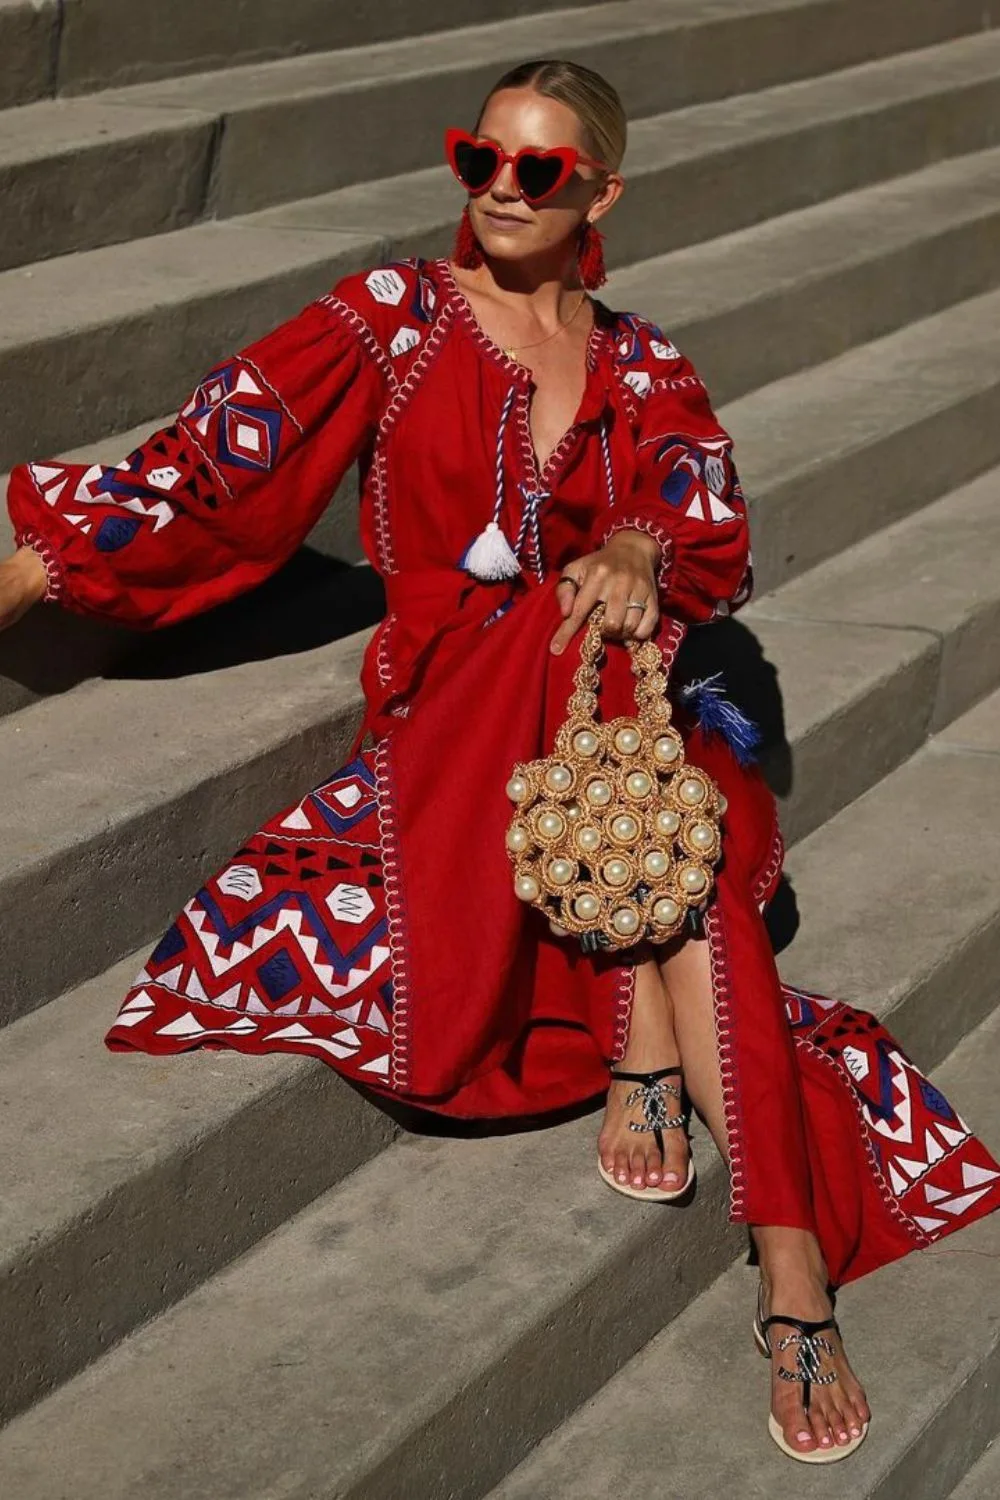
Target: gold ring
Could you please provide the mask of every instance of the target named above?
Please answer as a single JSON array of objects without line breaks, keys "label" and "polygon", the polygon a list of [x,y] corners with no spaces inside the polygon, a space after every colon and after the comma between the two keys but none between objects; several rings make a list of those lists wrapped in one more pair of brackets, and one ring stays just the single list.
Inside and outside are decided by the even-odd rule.
[{"label": "gold ring", "polygon": [[645,601],[627,601],[627,609],[638,608],[644,610],[647,606]]},{"label": "gold ring", "polygon": [[570,575],[564,575],[560,575],[559,582],[566,582],[571,584],[578,590],[582,587],[581,583],[576,579]]}]

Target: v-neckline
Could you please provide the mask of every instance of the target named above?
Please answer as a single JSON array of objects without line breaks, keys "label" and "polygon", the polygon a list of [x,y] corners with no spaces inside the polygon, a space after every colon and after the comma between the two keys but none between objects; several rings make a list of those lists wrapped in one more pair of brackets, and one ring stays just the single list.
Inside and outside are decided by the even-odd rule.
[{"label": "v-neckline", "polygon": [[[594,378],[602,350],[607,346],[610,334],[604,320],[612,321],[613,315],[601,300],[588,294],[594,309],[594,319],[587,343],[585,357],[585,385],[574,417],[542,465],[539,460],[530,426],[533,378],[531,370],[508,355],[483,329],[463,289],[459,286],[447,257],[439,257],[432,263],[437,269],[446,294],[463,326],[477,347],[515,379],[522,388],[516,418],[523,463],[534,489],[545,490],[557,466],[563,459],[585,417],[581,415],[592,401]],[[606,394],[601,409],[608,399]]]}]

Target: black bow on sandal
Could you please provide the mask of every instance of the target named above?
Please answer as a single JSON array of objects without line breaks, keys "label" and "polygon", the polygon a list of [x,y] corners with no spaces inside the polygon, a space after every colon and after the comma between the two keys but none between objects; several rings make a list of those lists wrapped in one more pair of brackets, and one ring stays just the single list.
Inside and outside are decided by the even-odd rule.
[{"label": "black bow on sandal", "polygon": [[[796,1368],[793,1372],[779,1365],[778,1376],[787,1381],[800,1381],[803,1385],[803,1408],[808,1415],[812,1385],[830,1385],[838,1379],[835,1371],[822,1372],[822,1355],[834,1356],[835,1350],[830,1340],[822,1337],[822,1330],[831,1329],[840,1334],[836,1317],[812,1321],[776,1314],[763,1319],[761,1303],[762,1288],[758,1287],[757,1308],[753,1323],[754,1340],[760,1353],[770,1361],[773,1353],[766,1333],[776,1323],[787,1325],[796,1330],[777,1340],[777,1351],[782,1352],[791,1345],[796,1344]],[[769,1412],[768,1425],[771,1437],[784,1453],[797,1460],[809,1463],[829,1463],[847,1457],[857,1449],[867,1436],[869,1423],[865,1422],[859,1435],[846,1444],[803,1450],[796,1449],[789,1445],[773,1412]]]},{"label": "black bow on sandal", "polygon": [[[625,1103],[628,1109],[641,1100],[645,1123],[629,1122],[629,1130],[634,1132],[653,1133],[662,1158],[665,1162],[664,1131],[677,1128],[686,1129],[689,1119],[688,1110],[671,1116],[667,1112],[665,1096],[669,1095],[681,1102],[682,1095],[679,1088],[662,1080],[672,1076],[682,1077],[681,1067],[669,1067],[652,1072],[638,1073],[610,1070],[612,1080],[632,1082],[640,1085],[627,1096]],[[616,1191],[632,1198],[649,1201],[673,1201],[687,1194],[695,1179],[694,1159],[689,1157],[687,1180],[680,1188],[670,1190],[652,1186],[638,1188],[617,1182],[613,1172],[608,1172],[599,1156],[598,1171],[603,1180]]]}]

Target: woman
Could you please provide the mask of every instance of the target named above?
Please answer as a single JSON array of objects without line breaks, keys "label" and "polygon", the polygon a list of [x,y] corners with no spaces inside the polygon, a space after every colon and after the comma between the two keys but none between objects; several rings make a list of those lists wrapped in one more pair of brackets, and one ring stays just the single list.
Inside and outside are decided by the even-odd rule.
[{"label": "woman", "polygon": [[[832,1319],[831,1289],[1000,1206],[997,1165],[871,1016],[779,985],[761,914],[780,877],[781,847],[773,802],[761,778],[673,694],[689,761],[715,777],[728,802],[718,886],[699,927],[667,946],[641,945],[624,956],[579,949],[516,899],[503,843],[511,812],[504,788],[513,764],[547,752],[564,713],[584,623],[603,602],[602,716],[632,708],[626,640],[655,640],[669,669],[685,629],[737,608],[750,594],[746,513],[728,441],[692,368],[656,326],[587,295],[603,281],[597,224],[621,196],[626,127],[618,95],[599,75],[572,63],[541,61],[514,68],[490,92],[472,135],[449,131],[448,159],[469,193],[453,260],[403,260],[343,278],[329,295],[209,374],[172,424],[113,468],[34,463],[13,473],[9,499],[19,550],[0,566],[0,622],[10,624],[40,597],[141,629],[166,625],[232,597],[270,575],[305,538],[351,463],[360,463],[363,546],[386,583],[388,610],[366,653],[362,680],[368,707],[349,763],[254,836],[190,901],[139,974],[105,1040],[112,1049],[172,1053],[203,1045],[309,1053],[375,1091],[454,1117],[536,1116],[608,1091],[597,1166],[611,1186],[634,1197],[678,1198],[692,1178],[678,1070],[732,1173],[731,1218],[750,1224],[762,1273],[755,1336],[773,1363],[771,1434],[790,1456],[813,1463],[846,1457],[865,1437],[870,1412]],[[950,1194],[956,1211],[933,1215],[926,1204]]]}]

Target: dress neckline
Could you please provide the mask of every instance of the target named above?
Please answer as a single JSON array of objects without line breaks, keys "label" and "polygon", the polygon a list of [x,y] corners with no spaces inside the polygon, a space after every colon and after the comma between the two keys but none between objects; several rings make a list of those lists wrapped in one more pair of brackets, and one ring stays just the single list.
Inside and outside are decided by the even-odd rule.
[{"label": "dress neckline", "polygon": [[516,425],[519,435],[524,467],[534,489],[545,489],[566,456],[578,430],[583,423],[600,415],[608,399],[606,385],[602,379],[600,392],[596,390],[595,377],[603,354],[611,349],[615,315],[601,300],[587,294],[594,309],[594,321],[588,338],[585,357],[586,373],[584,390],[575,418],[549,454],[544,464],[540,464],[530,429],[530,403],[528,387],[534,383],[530,368],[509,357],[483,329],[466,295],[456,280],[447,257],[439,257],[432,262],[447,299],[456,317],[479,350],[503,369],[522,387],[522,398],[518,404]]},{"label": "dress neckline", "polygon": [[[524,383],[531,382],[532,372],[528,367],[508,355],[483,329],[466,294],[457,281],[447,257],[439,257],[431,263],[437,268],[447,296],[464,327],[481,350],[493,359],[510,374]],[[601,300],[588,293],[588,298],[594,310],[594,320],[588,339],[585,358],[588,375],[596,368],[601,349],[609,337],[609,329],[614,321],[614,315]]]}]

